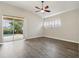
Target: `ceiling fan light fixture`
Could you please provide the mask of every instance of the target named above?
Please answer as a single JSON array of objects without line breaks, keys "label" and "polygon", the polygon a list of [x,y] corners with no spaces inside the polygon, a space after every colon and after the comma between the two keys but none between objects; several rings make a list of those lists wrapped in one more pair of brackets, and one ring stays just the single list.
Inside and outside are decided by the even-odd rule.
[{"label": "ceiling fan light fixture", "polygon": [[39,12],[43,13],[46,11],[42,10]]}]

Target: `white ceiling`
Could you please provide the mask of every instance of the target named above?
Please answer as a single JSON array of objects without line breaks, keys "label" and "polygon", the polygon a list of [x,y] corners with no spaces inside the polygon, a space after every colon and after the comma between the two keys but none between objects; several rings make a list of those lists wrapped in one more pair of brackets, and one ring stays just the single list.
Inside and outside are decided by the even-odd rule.
[{"label": "white ceiling", "polygon": [[38,10],[34,7],[37,6],[41,7],[41,2],[39,1],[4,1],[4,3],[7,3],[20,8],[27,10],[38,15],[42,17],[49,17],[54,15],[57,14],[67,11],[74,9],[79,7],[79,2],[77,1],[45,1],[44,5],[49,5],[49,10],[51,10],[51,12],[49,13],[45,13],[43,14],[39,12],[37,13],[34,11]]}]

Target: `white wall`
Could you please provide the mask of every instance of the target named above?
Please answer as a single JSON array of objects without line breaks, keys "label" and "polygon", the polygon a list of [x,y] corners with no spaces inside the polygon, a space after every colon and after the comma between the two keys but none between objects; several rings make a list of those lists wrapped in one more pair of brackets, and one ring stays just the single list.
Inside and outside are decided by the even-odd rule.
[{"label": "white wall", "polygon": [[29,12],[16,7],[6,4],[0,2],[0,43],[2,40],[2,28],[1,30],[2,23],[1,25],[2,16],[5,15],[17,16],[24,17],[24,33],[25,39],[31,38],[38,37],[42,36],[42,32],[40,22],[41,24],[41,19],[37,16],[36,15]]},{"label": "white wall", "polygon": [[79,11],[78,9],[77,16],[76,24],[77,32],[77,37],[79,43]]},{"label": "white wall", "polygon": [[[75,9],[77,10],[74,10],[64,13],[54,16],[50,17],[46,19],[45,18],[45,22],[49,22],[45,24],[45,33],[44,31],[45,36],[50,38],[54,38],[67,41],[79,43],[79,9]],[[52,22],[51,23],[51,21],[52,21]],[[47,26],[47,24],[48,24],[48,25]],[[51,24],[52,24],[52,25],[51,26]]]}]

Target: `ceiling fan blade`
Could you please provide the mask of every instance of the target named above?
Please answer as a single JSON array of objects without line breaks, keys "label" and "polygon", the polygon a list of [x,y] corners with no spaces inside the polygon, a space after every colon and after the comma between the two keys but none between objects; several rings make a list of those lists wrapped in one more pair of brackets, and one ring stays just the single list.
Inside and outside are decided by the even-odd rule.
[{"label": "ceiling fan blade", "polygon": [[49,8],[49,6],[45,6],[45,9]]},{"label": "ceiling fan blade", "polygon": [[40,12],[40,10],[36,11],[34,12]]},{"label": "ceiling fan blade", "polygon": [[49,10],[43,10],[46,12],[52,12]]},{"label": "ceiling fan blade", "polygon": [[35,6],[35,8],[40,9],[39,7]]}]

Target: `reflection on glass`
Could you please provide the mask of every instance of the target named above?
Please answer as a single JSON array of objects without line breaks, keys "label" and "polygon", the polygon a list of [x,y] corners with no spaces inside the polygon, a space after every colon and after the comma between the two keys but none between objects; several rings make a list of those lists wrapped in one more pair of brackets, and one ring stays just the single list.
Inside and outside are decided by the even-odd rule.
[{"label": "reflection on glass", "polygon": [[44,23],[44,27],[47,28],[57,28],[61,26],[61,20],[57,18],[54,19],[45,21]]}]

